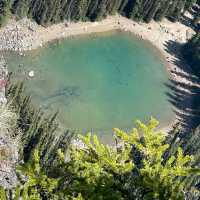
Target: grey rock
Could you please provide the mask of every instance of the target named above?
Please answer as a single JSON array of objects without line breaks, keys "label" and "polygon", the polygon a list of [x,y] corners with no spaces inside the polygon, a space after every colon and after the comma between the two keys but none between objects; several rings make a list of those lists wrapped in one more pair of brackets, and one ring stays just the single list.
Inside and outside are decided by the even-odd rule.
[{"label": "grey rock", "polygon": [[[9,134],[5,133],[6,131],[1,130],[0,133],[0,185],[4,188],[9,189],[13,187],[17,184],[17,177],[15,171],[15,167],[18,160],[18,149],[17,142],[13,139],[9,137]],[[5,95],[5,88],[4,81],[6,81],[8,73],[6,63],[3,57],[1,58],[0,59],[0,79],[1,83],[0,92],[0,106],[7,103],[7,101]]]},{"label": "grey rock", "polygon": [[[0,186],[2,186],[4,188],[9,189],[15,187],[18,182],[17,176],[15,172],[16,163],[18,162],[18,148],[12,140],[4,135],[5,136],[0,137]],[[0,134],[1,136],[1,132]]]}]

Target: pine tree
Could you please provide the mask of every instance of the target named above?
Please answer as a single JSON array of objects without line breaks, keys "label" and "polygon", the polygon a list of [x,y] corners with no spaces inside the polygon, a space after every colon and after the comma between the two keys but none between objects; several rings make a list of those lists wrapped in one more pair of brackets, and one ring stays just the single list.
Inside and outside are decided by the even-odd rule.
[{"label": "pine tree", "polygon": [[131,10],[129,15],[130,17],[131,18],[139,21],[143,19],[142,12],[144,11],[142,10],[143,8],[142,6],[143,0],[137,0],[133,3],[135,4],[132,4],[132,12]]},{"label": "pine tree", "polygon": [[[60,168],[64,169],[62,175],[63,179],[61,183],[61,188],[65,188],[63,193],[71,196],[75,195],[74,197],[81,195],[85,199],[91,200],[96,199],[98,200],[103,199],[107,200],[116,199],[123,199],[121,191],[126,187],[125,181],[128,173],[129,175],[134,166],[132,162],[129,158],[129,155],[131,150],[130,146],[120,150],[101,144],[98,139],[94,134],[93,138],[89,133],[87,136],[79,136],[86,148],[81,149],[74,146],[71,148],[70,155],[70,162],[65,163],[65,155],[59,150],[59,157],[62,162]],[[65,174],[69,174],[71,184],[67,185],[65,184],[68,178]]]},{"label": "pine tree", "polygon": [[[74,133],[70,131],[58,132],[58,123],[56,122],[57,112],[52,116],[47,116],[39,109],[34,108],[31,102],[30,96],[25,96],[25,89],[23,83],[19,83],[21,84],[16,84],[8,86],[6,93],[7,99],[8,99],[10,108],[15,112],[18,117],[17,124],[17,129],[21,131],[20,138],[21,142],[19,151],[22,159],[23,159],[27,162],[30,158],[32,152],[36,147],[39,151],[42,167],[48,168],[48,166],[53,164],[52,157],[56,157],[56,147],[60,147],[62,143],[62,147],[67,147],[70,141],[74,134]],[[62,140],[59,139],[62,138]]]},{"label": "pine tree", "polygon": [[14,8],[14,13],[18,16],[16,17],[22,18],[26,16],[28,16],[29,6],[29,0],[17,0],[16,2],[15,0],[14,6],[15,10]]},{"label": "pine tree", "polygon": [[49,178],[42,169],[41,170],[40,163],[39,152],[36,150],[34,150],[33,154],[30,160],[26,163],[22,165],[18,166],[17,170],[19,178],[20,182],[21,180],[21,185],[18,186],[15,191],[15,199],[19,199],[20,197],[24,200],[33,200],[50,199],[54,199],[56,198],[56,194],[54,194],[54,190],[56,189],[58,184],[58,180],[57,179]]},{"label": "pine tree", "polygon": [[79,136],[83,144],[83,148],[77,148],[76,146],[72,146],[70,153],[70,161],[66,163],[65,160],[65,155],[59,150],[59,156],[61,161],[60,169],[62,169],[61,177],[63,177],[60,188],[66,188],[61,192],[70,196],[79,197],[90,200],[97,199],[136,199],[177,200],[183,200],[185,195],[187,183],[186,179],[182,179],[191,175],[197,176],[200,170],[191,167],[191,163],[193,160],[193,156],[183,155],[183,149],[179,148],[166,160],[164,160],[164,156],[169,147],[169,145],[165,142],[166,138],[164,134],[160,132],[156,132],[155,129],[158,123],[155,119],[151,119],[151,121],[146,125],[139,121],[137,123],[138,127],[132,130],[129,134],[119,129],[114,129],[118,144],[116,147],[111,147],[101,144],[96,136],[91,137],[91,135],[83,136]]},{"label": "pine tree", "polygon": [[[164,158],[167,150],[169,149],[170,145],[166,143],[166,137],[162,132],[154,131],[158,124],[154,118],[146,125],[137,120],[137,126],[129,134],[117,128],[113,129],[115,133],[116,147],[101,144],[97,137],[89,134],[85,136],[78,136],[82,142],[81,147],[74,144],[72,145],[68,156],[60,149],[58,152],[59,157],[57,166],[51,166],[51,172],[43,170],[40,161],[39,151],[35,149],[31,157],[25,164],[21,164],[17,169],[20,184],[12,191],[9,200],[17,200],[20,198],[23,200],[77,200],[107,200],[118,199],[122,200],[137,199],[146,200],[150,199],[161,200],[182,200],[193,193],[192,198],[198,193],[190,182],[190,176],[197,177],[200,172],[199,168],[192,167],[194,158],[191,156],[183,154],[183,150],[179,147],[166,158]],[[6,191],[1,188],[0,193],[2,199],[8,200],[6,196]]]},{"label": "pine tree", "polygon": [[4,188],[0,187],[0,199],[3,200],[7,200],[6,192]]},{"label": "pine tree", "polygon": [[154,18],[156,21],[160,21],[167,15],[171,2],[172,1],[167,0],[166,1],[162,1],[162,3],[160,7],[156,13]]},{"label": "pine tree", "polygon": [[196,0],[187,0],[186,2],[185,9],[188,10],[198,1]]},{"label": "pine tree", "polygon": [[200,32],[197,32],[196,35],[195,35],[183,46],[182,51],[183,54],[187,61],[190,65],[194,71],[198,76],[200,72],[200,67],[199,69],[200,63]]},{"label": "pine tree", "polygon": [[134,145],[135,149],[143,156],[142,165],[141,169],[133,168],[137,170],[137,177],[134,181],[135,185],[139,187],[143,194],[143,199],[158,199],[167,200],[171,199],[176,200],[184,199],[184,190],[187,184],[187,183],[182,180],[181,177],[187,177],[193,174],[199,173],[199,169],[193,169],[190,165],[190,163],[193,159],[193,157],[188,155],[184,156],[181,148],[178,148],[177,153],[171,156],[164,162],[163,157],[166,151],[169,147],[169,145],[165,143],[165,135],[160,132],[155,132],[155,127],[159,124],[155,119],[151,119],[148,125],[146,125],[137,120],[138,129],[134,129],[129,135],[126,133],[118,129],[115,129],[116,135],[126,144],[130,145]]},{"label": "pine tree", "polygon": [[160,7],[161,4],[159,0],[158,1],[154,1],[154,2],[150,8],[149,12],[148,13],[145,17],[145,21],[148,23],[149,22],[153,19],[154,19],[154,17],[156,13]]},{"label": "pine tree", "polygon": [[182,12],[183,13],[186,1],[187,0],[179,0],[179,2],[178,2],[173,14],[173,17],[175,21],[179,20],[181,16]]},{"label": "pine tree", "polygon": [[[197,0],[159,0],[66,0],[53,0],[55,1],[47,0],[13,0],[15,1],[7,0],[3,1],[12,1],[12,8],[7,10],[11,10],[15,15],[20,18],[26,16],[35,20],[40,24],[44,25],[48,25],[52,23],[56,23],[61,21],[65,19],[74,21],[83,20],[83,21],[88,20],[94,21],[104,18],[108,15],[119,13],[135,20],[144,20],[148,22],[155,17],[157,20],[161,20],[164,17],[168,17],[173,20],[176,21],[184,11],[190,9]],[[1,16],[7,16],[6,14]],[[0,13],[1,15],[1,8]]]},{"label": "pine tree", "polygon": [[87,16],[86,16],[88,9],[88,5],[89,7],[90,0],[79,0],[78,11],[77,20],[87,21],[85,20],[87,20]]},{"label": "pine tree", "polygon": [[126,15],[125,10],[125,8],[128,2],[128,0],[122,0],[119,7],[119,13],[120,13],[124,15]]},{"label": "pine tree", "polygon": [[4,23],[5,25],[10,15],[10,0],[1,0],[0,3],[0,27],[4,25]]}]

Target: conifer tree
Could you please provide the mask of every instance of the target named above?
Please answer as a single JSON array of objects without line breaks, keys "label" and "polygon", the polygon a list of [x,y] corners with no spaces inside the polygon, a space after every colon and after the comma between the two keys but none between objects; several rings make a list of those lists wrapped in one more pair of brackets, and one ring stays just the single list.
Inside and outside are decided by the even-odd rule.
[{"label": "conifer tree", "polygon": [[[182,179],[191,175],[197,176],[200,170],[191,167],[191,163],[193,160],[193,156],[184,155],[182,149],[178,147],[177,151],[166,160],[164,160],[165,153],[169,147],[169,145],[165,143],[165,135],[160,132],[156,132],[155,129],[158,123],[155,119],[151,119],[151,121],[146,125],[139,121],[137,123],[139,128],[131,130],[130,134],[118,129],[114,129],[116,136],[119,141],[119,145],[115,148],[103,145],[99,141],[96,136],[87,135],[86,137],[80,136],[80,138],[84,146],[83,148],[77,148],[73,146],[70,153],[70,162],[65,163],[65,155],[59,150],[59,156],[62,162],[61,167],[63,170],[63,179],[60,183],[60,187],[65,189],[62,193],[91,200],[96,199],[137,199],[176,200],[183,200],[185,196],[187,181]],[[66,180],[68,176],[70,179]],[[67,182],[72,184],[66,184]]]},{"label": "conifer tree", "polygon": [[41,170],[40,163],[39,152],[35,149],[32,156],[28,162],[24,164],[19,166],[17,170],[18,172],[19,180],[21,181],[21,185],[18,186],[15,191],[15,199],[19,199],[20,197],[24,200],[31,200],[52,199],[56,199],[56,194],[54,194],[54,191],[57,187],[58,181],[57,179],[49,178],[42,169]]},{"label": "conifer tree", "polygon": [[139,187],[143,194],[143,199],[160,199],[165,200],[171,199],[175,200],[184,199],[184,190],[186,186],[186,182],[183,181],[181,177],[187,177],[193,174],[199,173],[199,169],[193,169],[190,164],[194,157],[188,155],[184,156],[181,148],[178,148],[177,153],[171,156],[164,162],[163,157],[166,151],[169,147],[169,144],[165,144],[165,135],[160,132],[155,132],[155,127],[159,124],[155,119],[151,119],[151,120],[148,125],[146,125],[137,120],[138,129],[134,129],[129,135],[126,133],[118,129],[115,129],[116,135],[126,143],[134,145],[135,149],[143,156],[142,163],[142,167],[138,169],[136,167],[137,174],[139,174],[135,180],[135,185]]},{"label": "conifer tree", "polygon": [[154,17],[156,13],[160,7],[161,2],[158,0],[156,1],[154,1],[148,12],[148,13],[145,17],[145,21],[148,22],[150,22],[153,18],[154,20]]},{"label": "conifer tree", "polygon": [[187,10],[191,8],[197,1],[198,0],[187,0],[185,5],[185,9],[187,9]]},{"label": "conifer tree", "polygon": [[143,10],[141,9],[143,9],[142,5],[143,1],[141,0],[136,0],[132,5],[132,11],[130,13],[130,18],[140,21],[143,17],[142,14]]},{"label": "conifer tree", "polygon": [[6,192],[4,188],[0,187],[0,199],[3,200],[7,200]]},{"label": "conifer tree", "polygon": [[57,112],[52,116],[47,116],[39,109],[35,109],[31,102],[30,96],[25,96],[25,89],[23,83],[18,84],[14,84],[7,87],[6,95],[9,102],[9,105],[14,112],[15,112],[18,117],[17,124],[17,129],[19,129],[21,133],[20,138],[21,142],[19,151],[20,151],[21,158],[27,161],[29,160],[32,152],[36,147],[39,152],[41,160],[42,167],[47,168],[54,163],[52,159],[56,157],[56,148],[60,148],[62,143],[62,148],[68,146],[69,142],[73,136],[74,133],[71,131],[58,132],[58,123],[56,122]]},{"label": "conifer tree", "polygon": [[156,21],[160,21],[167,15],[171,2],[172,1],[167,0],[166,1],[162,1],[161,4],[160,8],[158,10],[155,15],[155,17],[154,17]]},{"label": "conifer tree", "polygon": [[1,0],[0,3],[0,27],[5,24],[6,24],[7,21],[10,15],[10,0]]},{"label": "conifer tree", "polygon": [[[81,195],[83,199],[98,199],[96,200],[105,199],[123,199],[124,197],[121,191],[126,188],[126,178],[130,177],[130,173],[134,166],[134,165],[130,159],[129,156],[131,150],[130,146],[119,151],[113,148],[106,145],[101,144],[96,136],[91,137],[90,133],[86,136],[79,136],[85,146],[82,150],[73,145],[70,154],[70,161],[67,163],[65,163],[65,155],[59,150],[59,157],[62,162],[60,168],[64,169],[62,175],[63,179],[60,187],[64,189],[63,193],[71,196],[75,195],[74,197]],[[66,186],[66,181],[69,178],[65,175],[69,175],[71,184]],[[127,196],[128,193],[124,195]]]},{"label": "conifer tree", "polygon": [[14,6],[15,9],[14,10],[15,14],[20,18],[22,18],[28,16],[29,6],[29,1],[27,0],[17,0],[19,1],[15,1]]},{"label": "conifer tree", "polygon": [[200,72],[200,66],[199,68],[200,64],[200,32],[197,32],[196,35],[195,35],[183,46],[182,51],[183,54],[186,59],[194,71],[198,76]]},{"label": "conifer tree", "polygon": [[85,21],[87,18],[86,14],[87,14],[88,9],[90,1],[91,0],[79,0],[78,12],[77,19],[77,20],[81,20]]},{"label": "conifer tree", "polygon": [[[146,200],[150,199],[161,200],[183,200],[191,194],[198,193],[194,187],[188,187],[187,177],[199,175],[199,168],[192,168],[193,156],[185,155],[180,147],[165,159],[164,156],[170,145],[166,143],[166,138],[164,134],[155,130],[158,123],[155,119],[151,119],[147,125],[137,120],[137,128],[134,128],[129,134],[119,129],[114,129],[116,138],[117,145],[113,147],[107,145],[101,144],[97,137],[89,134],[85,136],[78,136],[82,142],[82,147],[73,144],[69,153],[70,158],[60,149],[58,152],[59,158],[58,165],[52,168],[52,173],[43,170],[40,164],[39,152],[36,148],[30,158],[25,164],[21,164],[17,169],[19,176],[20,184],[12,193],[8,200],[17,200],[20,198],[23,200],[44,200],[48,199],[53,200],[110,200],[114,199],[127,200],[131,199]],[[0,192],[1,197],[7,200],[5,189],[1,189]]]},{"label": "conifer tree", "polygon": [[159,0],[66,0],[53,0],[55,1],[47,0],[14,0],[12,5],[12,9],[13,13],[19,17],[27,16],[36,20],[40,24],[47,25],[52,23],[56,23],[65,19],[74,21],[81,20],[99,20],[111,14],[115,14],[117,12],[125,16],[127,16],[135,20],[145,20],[147,23],[153,19],[161,20],[164,17],[168,17],[174,21],[178,20],[181,14],[186,10],[190,9],[197,0]]}]

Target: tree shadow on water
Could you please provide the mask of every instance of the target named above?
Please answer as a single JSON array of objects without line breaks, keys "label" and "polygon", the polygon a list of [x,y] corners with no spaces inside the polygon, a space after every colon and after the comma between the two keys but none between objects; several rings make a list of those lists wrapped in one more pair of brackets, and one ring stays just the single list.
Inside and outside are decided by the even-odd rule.
[{"label": "tree shadow on water", "polygon": [[176,117],[180,124],[184,133],[189,133],[197,127],[200,123],[200,78],[193,72],[191,68],[184,59],[181,54],[181,50],[182,44],[178,43],[174,41],[168,41],[165,45],[165,50],[174,57],[169,61],[169,65],[175,65],[176,67],[171,72],[174,78],[170,78],[168,83],[166,83],[166,87],[169,89],[166,93],[168,100],[173,106],[173,110],[176,115]]}]

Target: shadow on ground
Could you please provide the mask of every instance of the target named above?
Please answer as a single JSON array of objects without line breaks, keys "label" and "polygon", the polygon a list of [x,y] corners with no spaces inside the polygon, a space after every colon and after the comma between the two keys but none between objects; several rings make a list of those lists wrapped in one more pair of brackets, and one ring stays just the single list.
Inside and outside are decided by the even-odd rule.
[{"label": "shadow on ground", "polygon": [[[193,20],[189,17],[184,14],[183,14],[179,21],[180,21],[180,23],[184,24],[184,25],[189,27],[193,29],[194,31],[198,31],[199,30],[199,26],[197,23],[196,27],[193,23]],[[189,13],[194,16],[194,15],[199,13],[200,11],[200,6],[195,5],[192,7],[193,8],[189,10]]]},{"label": "shadow on ground", "polygon": [[[166,49],[165,50],[169,53],[174,56],[174,60],[171,61],[171,64],[175,64],[177,67],[172,73],[176,78],[177,76],[176,80],[172,79],[170,79],[168,84],[167,82],[166,86],[170,89],[169,90],[166,94],[170,103],[173,105],[173,109],[177,117],[177,118],[180,122],[181,127],[183,128],[183,132],[187,133],[190,132],[196,128],[200,123],[200,89],[199,84],[200,86],[200,81],[199,77],[196,76],[190,67],[183,58],[180,53],[180,50],[182,45],[174,41],[168,41],[165,45]],[[193,84],[189,84],[185,82],[187,81],[192,83]],[[180,79],[183,79],[184,77],[185,81],[181,81]]]}]

